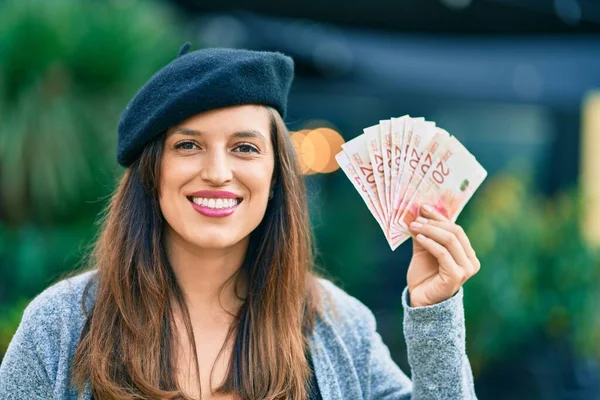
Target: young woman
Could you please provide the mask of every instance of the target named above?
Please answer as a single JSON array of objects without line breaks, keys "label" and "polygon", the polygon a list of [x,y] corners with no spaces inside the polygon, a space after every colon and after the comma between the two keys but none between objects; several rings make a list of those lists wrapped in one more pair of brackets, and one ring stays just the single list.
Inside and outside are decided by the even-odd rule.
[{"label": "young woman", "polygon": [[374,315],[363,304],[314,271],[304,182],[283,119],[293,74],[293,60],[279,53],[224,49],[211,49],[189,52],[187,44],[175,60],[154,75],[129,103],[120,120],[117,160],[127,168],[104,215],[102,229],[90,258],[89,270],[53,285],[30,303],[0,367],[0,399],[167,399],[172,398],[199,399],[475,399],[472,377],[466,353],[461,285],[479,269],[479,262],[462,228],[423,207],[421,222],[411,226],[416,237],[408,277],[409,284],[402,294],[405,311],[404,327],[412,373],[412,381],[398,368],[377,331]]}]

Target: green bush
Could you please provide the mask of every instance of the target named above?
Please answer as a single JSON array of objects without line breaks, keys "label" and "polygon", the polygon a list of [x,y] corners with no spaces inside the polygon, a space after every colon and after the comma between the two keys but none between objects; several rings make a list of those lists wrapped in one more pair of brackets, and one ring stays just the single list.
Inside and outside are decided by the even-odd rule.
[{"label": "green bush", "polygon": [[581,234],[579,197],[575,191],[560,194],[550,199],[545,199],[532,193],[530,178],[517,175],[501,175],[493,178],[475,197],[468,213],[461,220],[482,264],[481,272],[469,282],[465,300],[467,322],[469,355],[477,370],[492,362],[513,358],[527,344],[536,342],[541,338],[550,341],[559,338],[567,338],[581,355],[600,355],[599,324],[596,307],[600,299],[600,254],[585,242]]},{"label": "green bush", "polygon": [[179,46],[183,41],[168,13],[157,2],[119,1],[98,2],[67,0],[53,2],[26,0],[14,0],[0,4],[0,155],[0,218],[13,225],[28,222],[51,224],[68,222],[99,209],[93,202],[109,192],[117,170],[114,154],[118,116],[138,87],[157,69],[175,57]]}]

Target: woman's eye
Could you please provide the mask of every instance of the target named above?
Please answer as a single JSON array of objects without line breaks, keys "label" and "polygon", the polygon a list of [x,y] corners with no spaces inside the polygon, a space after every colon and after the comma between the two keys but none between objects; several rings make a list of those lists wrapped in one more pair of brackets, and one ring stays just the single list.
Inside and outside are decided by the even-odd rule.
[{"label": "woman's eye", "polygon": [[184,141],[186,142],[181,142],[175,145],[176,150],[177,149],[181,149],[186,151],[190,151],[193,150],[198,147],[194,142],[188,141]]},{"label": "woman's eye", "polygon": [[259,151],[255,146],[248,144],[241,144],[235,148],[236,151],[242,153],[259,153]]}]

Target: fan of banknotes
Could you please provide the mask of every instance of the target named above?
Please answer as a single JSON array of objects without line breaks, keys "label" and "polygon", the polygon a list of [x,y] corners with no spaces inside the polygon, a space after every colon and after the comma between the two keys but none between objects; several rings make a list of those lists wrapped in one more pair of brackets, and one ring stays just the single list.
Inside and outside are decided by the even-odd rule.
[{"label": "fan of banknotes", "polygon": [[336,160],[348,178],[352,183],[381,227],[392,250],[394,250],[411,236],[407,226],[418,217],[420,205],[426,204],[431,205],[439,212],[454,222],[466,204],[487,176],[487,172],[470,152],[453,136],[430,121],[405,115],[401,117],[382,120],[376,125],[365,128],[364,133],[342,145],[342,151],[336,155]]}]

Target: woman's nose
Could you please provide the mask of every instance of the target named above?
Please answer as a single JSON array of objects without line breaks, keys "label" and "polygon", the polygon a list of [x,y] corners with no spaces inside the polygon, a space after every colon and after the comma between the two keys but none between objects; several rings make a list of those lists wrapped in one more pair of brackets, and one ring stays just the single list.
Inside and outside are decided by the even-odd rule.
[{"label": "woman's nose", "polygon": [[232,180],[232,171],[228,161],[227,154],[224,152],[216,151],[208,154],[202,167],[201,172],[201,178],[205,181],[215,186],[221,186],[228,183]]}]

